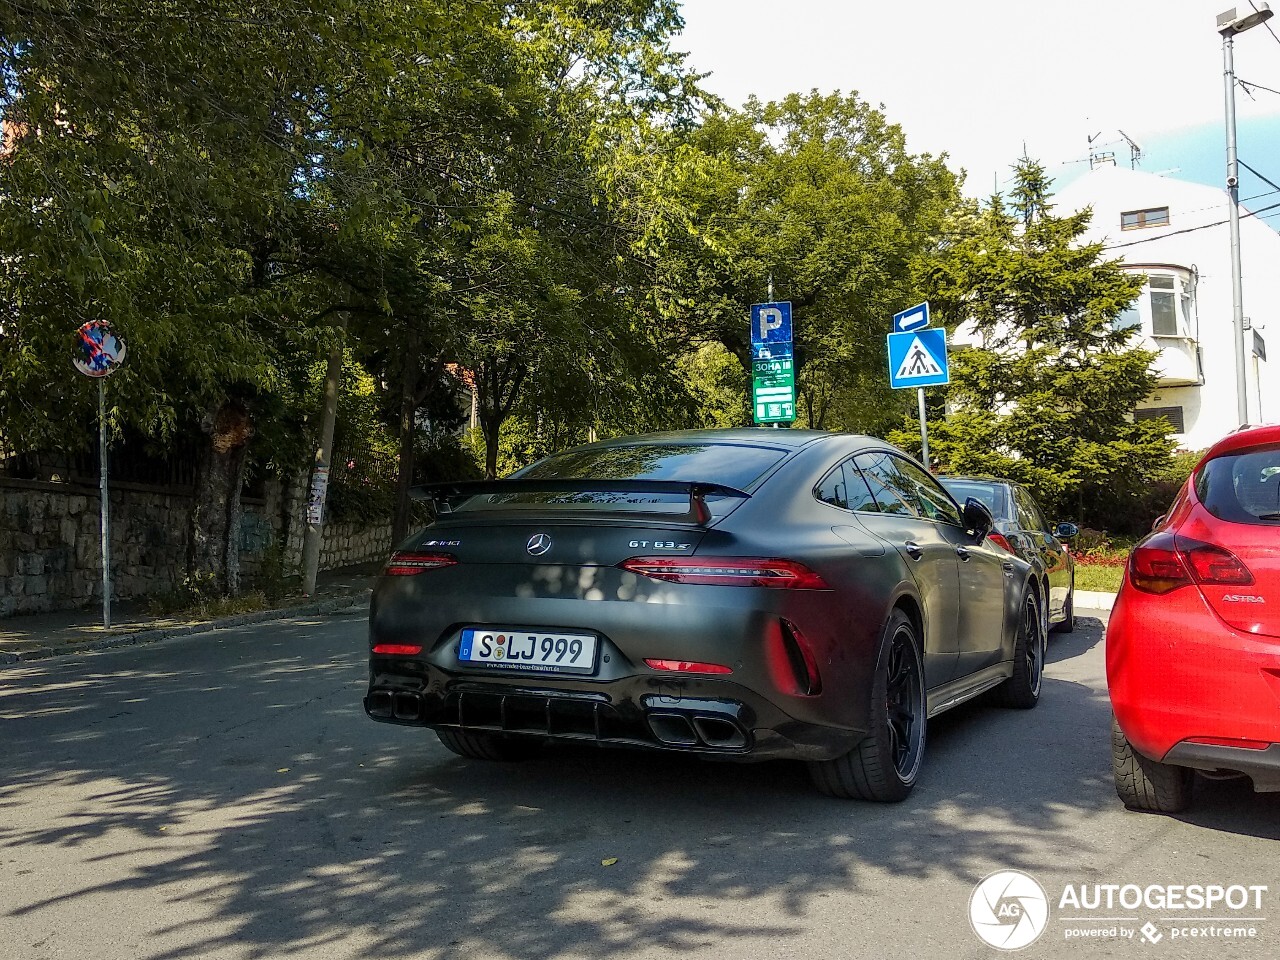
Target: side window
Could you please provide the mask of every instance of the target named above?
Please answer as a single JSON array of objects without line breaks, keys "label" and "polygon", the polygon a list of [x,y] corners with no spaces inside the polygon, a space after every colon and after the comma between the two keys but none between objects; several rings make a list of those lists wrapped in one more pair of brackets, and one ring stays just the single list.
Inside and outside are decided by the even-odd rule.
[{"label": "side window", "polygon": [[854,511],[865,512],[881,512],[881,508],[862,473],[856,467],[854,461],[850,459],[844,463],[844,469],[848,484],[849,508]]},{"label": "side window", "polygon": [[1037,506],[1027,490],[1021,487],[1013,487],[1020,527],[1025,530],[1031,532],[1046,532],[1047,528]]},{"label": "side window", "polygon": [[918,512],[915,507],[908,504],[914,501],[909,480],[895,469],[893,460],[887,453],[870,452],[856,456],[853,461],[864,479],[872,500],[880,512],[898,515],[914,515]]},{"label": "side window", "polygon": [[844,465],[837,465],[819,484],[815,490],[815,495],[819,500],[843,509],[849,508],[844,469]]},{"label": "side window", "polygon": [[959,512],[953,501],[942,486],[932,476],[916,465],[899,457],[893,457],[893,464],[906,477],[913,487],[917,504],[922,515],[932,520],[942,521],[958,526],[963,526]]}]

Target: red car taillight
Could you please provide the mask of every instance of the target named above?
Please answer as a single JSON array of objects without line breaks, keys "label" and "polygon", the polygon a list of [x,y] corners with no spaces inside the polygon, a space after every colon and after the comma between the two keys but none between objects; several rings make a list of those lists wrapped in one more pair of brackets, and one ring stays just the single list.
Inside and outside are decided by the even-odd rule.
[{"label": "red car taillight", "polygon": [[664,659],[647,659],[643,661],[652,669],[670,672],[711,674],[715,675],[732,674],[732,669],[727,666],[713,663]]},{"label": "red car taillight", "polygon": [[622,569],[654,579],[677,583],[725,586],[745,586],[790,589],[810,589],[825,590],[830,588],[820,575],[796,561],[781,559],[722,557],[635,557],[618,564]]},{"label": "red car taillight", "polygon": [[1224,547],[1161,531],[1134,549],[1129,560],[1129,577],[1134,587],[1148,593],[1163,594],[1193,583],[1204,585],[1235,586],[1249,585],[1254,582],[1252,575],[1239,558]]},{"label": "red car taillight", "polygon": [[393,553],[383,572],[385,576],[413,576],[431,570],[458,564],[457,558],[450,554],[412,551],[398,551]]}]

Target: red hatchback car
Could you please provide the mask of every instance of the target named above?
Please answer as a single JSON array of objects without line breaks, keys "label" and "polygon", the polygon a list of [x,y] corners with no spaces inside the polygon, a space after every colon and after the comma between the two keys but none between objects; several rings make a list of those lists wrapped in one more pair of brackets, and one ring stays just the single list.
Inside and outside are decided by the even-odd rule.
[{"label": "red hatchback car", "polygon": [[1280,791],[1280,425],[1241,429],[1209,449],[1152,533],[1134,548],[1107,628],[1106,649],[1108,683],[1114,716],[1112,739],[1115,786],[1126,807],[1172,813],[1189,805],[1196,769],[1211,776],[1247,774],[1257,791]]}]

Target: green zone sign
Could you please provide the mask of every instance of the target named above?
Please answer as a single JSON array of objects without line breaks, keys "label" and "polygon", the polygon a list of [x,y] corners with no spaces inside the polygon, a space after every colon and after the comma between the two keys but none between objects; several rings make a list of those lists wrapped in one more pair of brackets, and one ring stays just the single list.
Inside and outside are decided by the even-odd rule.
[{"label": "green zone sign", "polygon": [[791,422],[795,420],[795,382],[793,357],[753,360],[753,400],[754,418],[757,423],[768,423]]}]

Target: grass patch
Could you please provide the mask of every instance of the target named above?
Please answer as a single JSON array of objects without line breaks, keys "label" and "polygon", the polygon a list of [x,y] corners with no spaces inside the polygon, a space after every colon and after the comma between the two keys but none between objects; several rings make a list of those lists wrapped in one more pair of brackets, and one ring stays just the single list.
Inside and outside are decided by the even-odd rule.
[{"label": "grass patch", "polygon": [[1119,591],[1123,578],[1124,569],[1123,565],[1108,565],[1088,564],[1077,562],[1075,569],[1075,586],[1076,590],[1115,593]]}]

